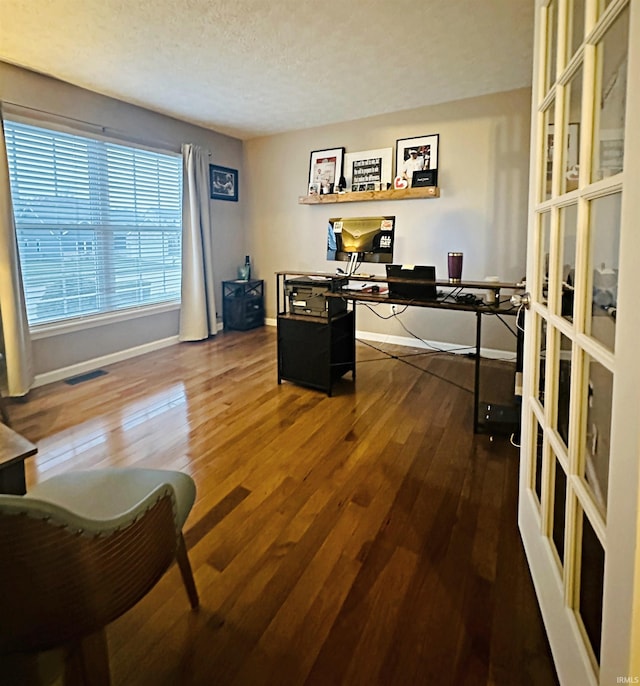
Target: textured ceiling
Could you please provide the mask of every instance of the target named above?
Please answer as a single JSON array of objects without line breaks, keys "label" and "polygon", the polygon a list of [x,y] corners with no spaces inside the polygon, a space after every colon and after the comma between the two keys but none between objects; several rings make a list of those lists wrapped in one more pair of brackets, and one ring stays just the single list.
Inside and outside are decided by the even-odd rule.
[{"label": "textured ceiling", "polygon": [[527,86],[531,83],[533,16],[534,0],[303,0],[5,0],[0,0],[0,60],[46,74],[82,87],[244,139],[349,120]]}]

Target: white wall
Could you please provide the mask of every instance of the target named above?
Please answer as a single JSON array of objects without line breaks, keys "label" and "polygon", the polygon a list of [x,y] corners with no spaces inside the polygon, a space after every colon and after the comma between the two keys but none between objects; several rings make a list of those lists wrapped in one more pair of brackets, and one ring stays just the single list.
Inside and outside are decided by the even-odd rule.
[{"label": "white wall", "polygon": [[[309,270],[334,271],[338,263],[326,261],[326,226],[330,216],[396,215],[395,263],[435,264],[438,278],[447,278],[447,251],[464,251],[463,279],[480,280],[494,274],[507,281],[522,279],[525,269],[530,117],[530,89],[514,91],[369,118],[351,122],[250,140],[245,143],[245,169],[248,200],[246,222],[255,275],[265,279],[267,317],[275,317],[275,270]],[[365,202],[325,205],[298,205],[298,197],[307,193],[310,151],[345,146],[347,153],[393,146],[397,139],[439,133],[439,183],[442,197],[435,199]],[[402,317],[406,326],[424,339],[466,344],[474,343],[475,323],[473,315],[413,308]],[[407,336],[397,322],[384,322],[361,307],[358,312],[358,330]],[[486,324],[483,346],[512,350],[514,341],[504,326],[494,321]],[[384,265],[366,265],[367,272],[384,274]]]},{"label": "white wall", "polygon": [[[0,62],[0,100],[108,127],[148,141],[157,140],[178,150],[182,142],[194,142],[212,150],[212,162],[239,169],[239,203],[211,201],[216,281],[233,278],[246,253],[252,257],[254,275],[265,280],[267,317],[275,316],[275,270],[334,270],[338,264],[326,261],[326,227],[329,216],[360,216],[389,214],[397,216],[395,262],[436,265],[438,277],[446,277],[446,253],[451,250],[464,251],[463,278],[479,280],[494,274],[505,280],[519,280],[524,274],[530,104],[530,90],[525,89],[259,139],[243,142]],[[298,204],[298,196],[306,194],[310,151],[343,146],[350,152],[387,147],[395,148],[396,139],[433,134],[440,134],[439,163],[441,198],[309,206]],[[38,375],[176,336],[179,316],[176,311],[34,341],[35,367]],[[421,338],[468,345],[474,342],[475,323],[472,315],[413,309],[403,315],[403,323]],[[361,308],[357,328],[379,334],[408,336],[397,322],[385,322]],[[483,346],[513,350],[513,339],[498,322],[486,322]],[[221,286],[216,287],[217,311],[222,311]],[[383,274],[383,265],[367,265],[367,271]]]},{"label": "white wall", "polygon": [[[190,142],[201,145],[212,153],[211,162],[239,170],[239,202],[211,201],[213,241],[215,246],[214,265],[217,283],[216,292],[216,306],[220,319],[222,312],[221,280],[236,278],[236,268],[247,252],[246,237],[243,231],[243,209],[246,187],[242,166],[242,141],[70,85],[63,82],[0,62],[0,101],[103,126],[144,142],[158,142],[158,147],[179,152],[182,143]],[[103,356],[107,357],[128,349],[144,346],[176,336],[178,332],[178,309],[114,324],[34,340],[34,358],[36,374],[41,375]]]}]

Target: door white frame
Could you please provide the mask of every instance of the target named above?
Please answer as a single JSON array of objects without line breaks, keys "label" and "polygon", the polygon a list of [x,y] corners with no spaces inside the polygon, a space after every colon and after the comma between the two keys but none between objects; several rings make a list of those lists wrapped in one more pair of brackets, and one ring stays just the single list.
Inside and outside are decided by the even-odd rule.
[{"label": "door white frame", "polygon": [[[584,0],[587,26],[597,26],[575,56],[564,60],[565,50],[570,43],[570,13],[574,0],[537,0],[534,44],[538,55],[534,58],[527,270],[527,284],[533,300],[525,324],[521,466],[518,522],[560,682],[564,684],[614,684],[640,677],[640,344],[640,283],[635,283],[640,259],[640,90],[630,85],[640,82],[640,0]],[[549,264],[549,304],[540,299],[541,262],[544,258],[540,211],[550,211],[552,229],[550,241],[559,255],[559,224],[563,207],[576,205],[578,232],[588,232],[590,202],[595,198],[622,190],[619,270],[615,352],[607,350],[582,328],[592,286],[586,240],[577,240],[574,325],[559,313],[559,258]],[[573,369],[580,370],[583,357],[588,354],[613,374],[610,462],[606,516],[594,506],[580,474],[583,459],[579,449],[581,432],[585,432],[585,408],[573,402],[569,422],[569,450],[554,429],[558,394],[557,379],[547,375],[544,407],[537,398],[537,377],[540,366],[540,343],[537,323],[546,320],[550,342],[562,333],[571,343]],[[630,11],[624,156],[624,171],[615,177],[589,184],[592,139],[588,132],[594,122],[588,104],[599,93],[597,53],[591,44],[601,38],[612,18],[628,5]],[[554,114],[554,130],[561,131],[569,114],[562,87],[555,98],[546,85],[561,76],[559,83],[567,84],[579,68],[583,70],[582,107],[579,190],[560,195],[561,150],[553,156],[553,194],[549,200],[541,198],[541,187],[544,182],[547,123],[540,111],[558,99]],[[579,548],[582,533],[579,516],[582,506],[605,552],[602,633],[599,667],[587,642],[581,620],[575,610],[580,561]],[[555,476],[554,454],[566,470],[569,496],[566,501],[564,567],[551,540],[550,500]],[[556,25],[558,38],[557,71],[546,80],[550,67],[547,51],[537,51],[546,37],[545,23],[554,7],[558,12]],[[533,489],[538,424],[545,433],[542,476],[542,504]],[[571,380],[571,397],[583,397],[588,380],[584,374],[574,373]],[[547,369],[553,369],[559,350],[552,345],[547,348]]]}]

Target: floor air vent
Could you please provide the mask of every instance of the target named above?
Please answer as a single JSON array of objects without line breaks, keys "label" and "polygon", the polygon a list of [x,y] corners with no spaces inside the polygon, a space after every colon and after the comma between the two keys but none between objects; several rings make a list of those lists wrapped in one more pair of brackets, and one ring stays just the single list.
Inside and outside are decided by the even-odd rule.
[{"label": "floor air vent", "polygon": [[75,385],[107,374],[107,372],[103,370],[97,370],[73,377],[65,380],[65,383],[71,385]]}]

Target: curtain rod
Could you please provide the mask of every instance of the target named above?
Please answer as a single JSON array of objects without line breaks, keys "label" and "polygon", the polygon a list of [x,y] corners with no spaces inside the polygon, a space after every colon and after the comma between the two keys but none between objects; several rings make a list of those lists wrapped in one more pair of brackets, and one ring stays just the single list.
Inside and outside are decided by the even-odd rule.
[{"label": "curtain rod", "polygon": [[138,138],[127,132],[79,119],[16,103],[5,100],[1,102],[18,110],[26,110],[57,119],[62,123],[66,123],[71,122],[95,129],[98,132],[109,135],[149,147],[156,148],[162,146],[173,152],[181,152],[181,145],[161,140],[150,141]]}]

